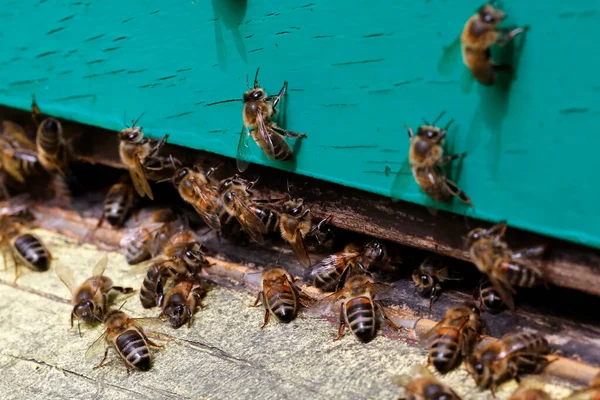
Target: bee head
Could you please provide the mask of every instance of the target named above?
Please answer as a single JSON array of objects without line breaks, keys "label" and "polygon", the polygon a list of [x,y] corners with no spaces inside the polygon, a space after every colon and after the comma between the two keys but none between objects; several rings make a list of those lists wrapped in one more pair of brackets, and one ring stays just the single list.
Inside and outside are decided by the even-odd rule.
[{"label": "bee head", "polygon": [[364,256],[369,259],[375,262],[380,262],[384,260],[387,256],[387,251],[385,245],[375,240],[373,240],[366,245],[363,252]]},{"label": "bee head", "polygon": [[135,127],[131,128],[127,128],[120,131],[119,136],[120,141],[124,141],[132,143],[138,143],[142,141],[143,140],[143,136],[142,129],[139,127]]},{"label": "bee head", "polygon": [[285,202],[283,208],[284,213],[292,216],[296,217],[300,215],[304,212],[304,200],[302,199],[298,199],[296,200],[290,200]]},{"label": "bee head", "polygon": [[163,314],[174,329],[176,329],[188,322],[191,313],[186,305],[181,303],[175,304],[170,304],[165,307]]},{"label": "bee head", "polygon": [[48,118],[43,121],[42,122],[42,129],[47,133],[53,132],[51,133],[57,133],[60,129],[60,122],[53,118]]},{"label": "bee head", "polygon": [[356,296],[364,293],[366,289],[368,289],[369,285],[373,282],[372,279],[365,275],[356,275],[347,279],[344,285],[345,290],[347,290],[351,295]]},{"label": "bee head", "polygon": [[482,388],[487,388],[491,386],[493,377],[490,366],[496,357],[497,353],[495,350],[490,348],[484,351],[480,354],[476,353],[471,356],[467,364],[467,368],[479,387]]},{"label": "bee head", "polygon": [[173,178],[173,184],[178,187],[180,183],[187,177],[190,172],[189,168],[185,167],[183,167],[176,170],[174,175]]},{"label": "bee head", "polygon": [[430,383],[425,386],[423,390],[423,394],[424,398],[428,399],[445,400],[451,400],[455,397],[446,392],[443,386],[438,383]]},{"label": "bee head", "polygon": [[287,273],[283,268],[279,267],[275,267],[268,270],[263,273],[262,280],[271,284],[282,284],[286,281]]},{"label": "bee head", "polygon": [[204,255],[200,248],[199,244],[195,243],[189,247],[185,250],[184,255],[184,260],[186,264],[191,271],[190,272],[194,273],[197,268],[206,262]]},{"label": "bee head", "polygon": [[260,88],[256,88],[248,91],[244,94],[243,101],[246,102],[259,101],[265,98],[266,97],[266,93],[264,89]]},{"label": "bee head", "polygon": [[504,12],[496,8],[491,4],[488,3],[479,8],[478,13],[481,20],[486,23],[495,25],[501,22],[506,16]]},{"label": "bee head", "polygon": [[434,283],[433,278],[428,274],[422,272],[417,269],[413,272],[412,277],[414,282],[417,287],[421,292],[425,293],[430,291]]},{"label": "bee head", "polygon": [[469,247],[476,242],[482,238],[486,236],[487,231],[485,229],[481,228],[476,228],[468,233],[466,239],[466,243],[467,247]]},{"label": "bee head", "polygon": [[94,311],[95,307],[93,302],[88,300],[88,301],[81,302],[75,306],[73,310],[73,314],[77,316],[77,318],[87,323],[89,323],[95,320],[94,315]]}]

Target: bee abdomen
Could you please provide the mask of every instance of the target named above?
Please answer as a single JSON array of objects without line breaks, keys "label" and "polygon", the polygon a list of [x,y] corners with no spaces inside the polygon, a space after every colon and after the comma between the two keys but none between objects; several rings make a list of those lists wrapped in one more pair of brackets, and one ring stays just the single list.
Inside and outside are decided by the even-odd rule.
[{"label": "bee abdomen", "polygon": [[164,274],[160,266],[152,265],[149,269],[143,281],[140,291],[140,299],[141,303],[144,308],[151,308],[157,306],[157,298],[159,293],[162,289]]},{"label": "bee abdomen", "polygon": [[127,244],[125,255],[126,261],[131,265],[137,264],[149,259],[151,255],[146,246],[142,241],[138,240],[133,240]]},{"label": "bee abdomen", "polygon": [[339,281],[344,270],[346,266],[335,264],[332,268],[322,272],[315,276],[315,281],[314,283],[316,287],[321,289],[325,291],[333,290],[336,286]]},{"label": "bee abdomen", "polygon": [[481,287],[480,292],[481,299],[486,309],[493,311],[499,311],[503,309],[505,305],[503,301],[498,292],[494,289],[492,285],[488,282]]},{"label": "bee abdomen", "polygon": [[457,335],[460,333],[455,330],[451,330],[452,334],[447,333],[439,335],[435,338],[433,343],[429,352],[429,356],[435,368],[441,373],[446,373],[455,368],[459,357]]},{"label": "bee abdomen", "polygon": [[130,329],[117,337],[116,344],[118,349],[128,364],[140,370],[145,371],[149,370],[151,366],[151,361],[149,349],[142,335],[136,329]]},{"label": "bee abdomen", "polygon": [[272,148],[272,152],[270,147],[265,143],[261,140],[256,141],[263,151],[271,158],[276,160],[283,161],[289,160],[293,158],[293,152],[291,148],[285,140],[283,136],[277,133],[272,133],[270,136],[273,147]]},{"label": "bee abdomen", "polygon": [[14,248],[16,251],[22,258],[25,262],[27,266],[35,270],[42,271],[48,270],[51,258],[49,253],[39,238],[30,234],[23,234],[15,239],[14,244]]},{"label": "bee abdomen", "polygon": [[296,302],[294,294],[289,290],[281,290],[277,291],[274,291],[267,293],[267,300],[269,307],[273,313],[280,321],[285,322],[289,322],[295,317],[296,309]]},{"label": "bee abdomen", "polygon": [[503,261],[500,267],[505,273],[510,284],[515,286],[528,288],[536,286],[540,284],[542,280],[541,274],[537,270],[518,263],[507,261]]},{"label": "bee abdomen", "polygon": [[42,148],[46,152],[50,154],[58,154],[60,147],[60,133],[59,135],[60,126],[58,121],[52,118],[48,118],[42,122],[37,137],[38,146]]},{"label": "bee abdomen", "polygon": [[375,329],[375,321],[373,303],[366,297],[359,297],[349,301],[346,305],[346,311],[345,309],[348,324],[350,329],[361,341],[366,342],[373,338]]}]

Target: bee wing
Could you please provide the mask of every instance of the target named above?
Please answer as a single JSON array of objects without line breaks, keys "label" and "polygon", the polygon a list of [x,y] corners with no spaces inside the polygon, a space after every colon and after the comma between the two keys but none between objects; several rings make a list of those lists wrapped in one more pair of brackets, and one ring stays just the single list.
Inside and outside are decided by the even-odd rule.
[{"label": "bee wing", "polygon": [[145,224],[141,226],[133,228],[127,231],[120,241],[120,247],[126,247],[132,240],[145,240],[158,229],[164,225],[158,222],[154,223]]},{"label": "bee wing", "polygon": [[92,276],[101,276],[103,275],[108,263],[108,258],[106,254],[97,262],[92,271]]},{"label": "bee wing", "polygon": [[164,328],[164,321],[159,318],[151,317],[146,317],[144,318],[132,318],[133,322],[144,331],[153,331]]},{"label": "bee wing", "polygon": [[249,149],[248,140],[250,136],[250,130],[247,126],[243,125],[238,144],[236,159],[236,163],[237,165],[238,171],[242,173],[245,172],[249,165],[248,157]]},{"label": "bee wing", "polygon": [[55,272],[59,278],[65,285],[72,295],[75,291],[76,287],[73,272],[70,268],[60,263],[55,266]]},{"label": "bee wing", "polygon": [[142,160],[138,154],[135,158],[135,162],[134,168],[130,168],[130,173],[134,187],[139,195],[141,197],[148,196],[151,200],[155,200],[153,194],[149,184],[144,170]]},{"label": "bee wing", "polygon": [[335,292],[316,301],[306,312],[309,316],[317,317],[330,316],[338,312],[341,305],[339,302],[347,292],[345,289]]},{"label": "bee wing", "polygon": [[337,264],[342,263],[346,263],[345,260],[351,257],[356,257],[355,253],[343,252],[339,252],[341,253],[336,253],[329,256],[323,259],[311,272],[311,274],[313,277],[330,271],[335,268]]},{"label": "bee wing", "polygon": [[438,62],[437,67],[438,72],[442,75],[449,75],[455,70],[456,66],[460,64],[459,61],[461,57],[461,51],[460,34],[449,45],[443,47],[443,53]]},{"label": "bee wing", "polygon": [[[422,335],[419,341],[422,346],[427,348],[431,346],[432,342],[435,338],[437,336],[438,330],[442,325],[446,323],[446,318],[444,318],[428,331]],[[469,320],[469,316],[465,316],[458,319],[454,319],[457,321],[457,325],[459,329],[466,324]]]},{"label": "bee wing", "polygon": [[[193,206],[194,208],[199,215],[206,224],[212,229],[216,231],[221,231],[221,223],[219,217],[216,213],[210,213],[203,209],[194,205]],[[195,186],[194,189],[195,194],[199,199],[201,203],[208,204],[212,203],[217,195],[214,193],[212,188],[203,190],[199,186]]]},{"label": "bee wing", "polygon": [[[408,191],[409,186],[414,180],[410,163],[407,156],[402,162],[398,170],[395,174],[396,175],[392,184],[392,198],[399,198]],[[386,167],[386,174],[390,173],[394,174],[389,167]]]},{"label": "bee wing", "polygon": [[89,360],[98,356],[103,353],[108,346],[106,339],[107,333],[106,331],[101,335],[90,345],[85,354],[85,360]]},{"label": "bee wing", "polygon": [[16,146],[31,150],[36,150],[36,146],[35,142],[29,139],[26,135],[24,130],[22,126],[18,124],[11,121],[2,121],[2,135],[15,144]]},{"label": "bee wing", "polygon": [[239,211],[236,217],[242,227],[254,241],[262,245],[264,242],[263,233],[267,233],[267,229],[263,222],[249,209],[245,202],[234,193],[232,193],[232,197],[237,204],[237,208]]},{"label": "bee wing", "polygon": [[271,139],[271,135],[276,134],[272,129],[265,124],[264,116],[261,108],[259,106],[257,109],[257,115],[256,119],[257,123],[257,131],[258,135],[266,145],[267,148],[265,152],[269,158],[275,158],[275,151],[274,146]]},{"label": "bee wing", "polygon": [[514,290],[508,285],[494,277],[490,275],[488,277],[490,282],[494,288],[498,293],[503,301],[511,310],[515,309],[514,299],[513,298],[513,294]]},{"label": "bee wing", "polygon": [[291,241],[291,245],[294,252],[301,264],[307,267],[311,268],[311,262],[308,251],[305,245],[304,241],[303,236],[300,230],[296,230],[294,237],[294,240]]}]

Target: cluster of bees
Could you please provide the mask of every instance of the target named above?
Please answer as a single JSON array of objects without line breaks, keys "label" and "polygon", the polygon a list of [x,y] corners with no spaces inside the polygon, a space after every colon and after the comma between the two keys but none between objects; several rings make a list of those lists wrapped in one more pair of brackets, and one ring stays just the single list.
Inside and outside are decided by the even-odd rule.
[{"label": "cluster of bees", "polygon": [[[160,154],[169,135],[157,141],[146,138],[136,121],[119,133],[119,154],[130,175],[111,187],[106,197],[102,217],[87,239],[105,222],[116,228],[123,226],[137,196],[155,199],[148,180],[156,180],[167,167],[173,171],[169,179],[183,200],[191,206],[206,225],[219,234],[232,225],[239,227],[254,243],[263,244],[265,234],[278,233],[290,245],[300,264],[311,269],[315,287],[328,294],[316,301],[294,284],[294,279],[282,266],[272,266],[263,272],[255,306],[260,302],[265,310],[263,329],[272,316],[283,322],[294,320],[300,305],[322,314],[335,310],[339,318],[338,341],[347,328],[363,343],[376,337],[378,313],[392,329],[401,329],[388,316],[380,298],[388,285],[374,281],[372,270],[383,270],[397,261],[380,241],[348,244],[342,251],[326,257],[314,268],[308,251],[331,241],[330,218],[314,221],[302,198],[258,199],[252,191],[255,182],[236,175],[217,181],[213,176],[219,165],[205,171],[185,165],[174,157]],[[148,327],[164,319],[175,329],[190,323],[210,285],[204,271],[211,267],[206,252],[188,221],[170,209],[155,211],[150,220],[127,234],[122,241],[127,262],[148,267],[138,296],[144,308],[161,307],[159,318],[132,318],[120,310],[109,310],[107,301],[110,290],[130,295],[134,289],[117,286],[104,274],[108,258],[101,259],[92,271],[92,276],[80,285],[75,284],[72,271],[63,266],[56,266],[56,273],[72,293],[71,323],[103,323],[106,331],[88,348],[86,359],[104,351],[101,368],[111,346],[124,362],[126,369],[148,370],[151,366],[150,346],[158,346],[148,336]],[[480,309],[497,312],[506,307],[514,310],[514,288],[530,288],[544,283],[541,271],[529,259],[543,254],[545,246],[513,251],[504,240],[507,224],[501,223],[488,229],[476,228],[466,238],[472,261],[487,279],[480,284],[480,306],[471,303],[449,309],[442,320],[423,338],[429,349],[427,363],[443,374],[457,368],[463,360],[479,387],[495,389],[503,380],[541,371],[549,362],[547,358],[551,350],[545,338],[532,332],[510,333],[491,343],[479,343],[484,327]],[[5,120],[0,140],[2,173],[21,184],[29,175],[46,174],[58,185],[57,193],[62,193],[72,154],[69,141],[65,139],[60,121],[47,117],[39,123],[35,143],[29,140],[18,125]],[[285,138],[306,138],[305,134],[284,130],[272,120],[287,86],[286,82],[276,96],[269,96],[259,84],[257,70],[253,86],[243,96],[243,128],[238,145],[237,166],[241,173],[248,168],[249,136],[253,139],[270,159],[291,160],[293,153]],[[408,127],[411,144],[408,156],[415,180],[426,194],[437,201],[447,201],[454,197],[472,206],[468,196],[446,177],[442,167],[462,155],[444,155],[443,142],[452,121],[442,128],[435,126],[439,118],[418,128],[416,134]],[[478,81],[492,85],[497,71],[510,68],[492,63],[489,49],[494,44],[508,42],[525,29],[504,30],[497,27],[505,15],[490,4],[486,4],[467,22],[461,37],[464,62]],[[8,251],[18,263],[39,271],[48,271],[52,257],[39,238],[22,230],[33,220],[23,200],[17,196],[0,205],[0,240],[4,256]],[[459,399],[457,394],[426,371],[416,376],[398,378],[407,399]],[[444,265],[433,258],[428,258],[411,274],[416,286],[423,295],[430,297],[430,306],[447,281],[454,279]],[[588,389],[575,395],[600,391],[596,382]],[[36,123],[41,113],[34,100],[32,107]],[[513,399],[549,397],[525,397],[515,394]],[[1,188],[8,197],[8,190],[3,183]]]}]

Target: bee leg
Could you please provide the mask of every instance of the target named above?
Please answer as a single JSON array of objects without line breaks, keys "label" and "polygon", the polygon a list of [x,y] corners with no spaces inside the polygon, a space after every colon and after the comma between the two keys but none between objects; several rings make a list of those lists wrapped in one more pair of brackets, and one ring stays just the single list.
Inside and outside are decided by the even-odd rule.
[{"label": "bee leg", "polygon": [[163,345],[159,345],[147,337],[145,337],[147,344],[153,347],[159,348],[163,348],[164,347]]},{"label": "bee leg", "polygon": [[513,39],[518,35],[526,31],[528,27],[520,27],[512,30],[504,29],[499,30],[499,31],[502,35],[502,36],[497,42],[497,44],[502,45],[506,44],[507,43]]},{"label": "bee leg", "polygon": [[344,318],[344,313],[343,309],[345,308],[345,303],[344,305],[343,303],[342,308],[340,311],[339,322],[338,333],[337,337],[333,339],[334,342],[340,340],[344,335],[344,333],[346,326]]},{"label": "bee leg", "polygon": [[169,136],[169,134],[165,134],[165,136],[159,140],[156,144],[150,151],[149,156],[153,156],[155,154],[163,147],[167,140]]},{"label": "bee leg", "polygon": [[82,336],[80,326],[80,322],[78,318],[77,322],[78,326],[78,333],[81,338]]},{"label": "bee leg", "polygon": [[135,293],[134,292],[136,291],[134,289],[130,287],[112,286],[111,289],[114,290],[115,290],[123,294]]},{"label": "bee leg", "polygon": [[248,306],[250,307],[257,307],[259,302],[260,301],[263,294],[263,291],[260,291],[257,296],[255,302],[252,304]]},{"label": "bee leg", "polygon": [[221,162],[218,162],[215,166],[211,167],[205,174],[205,177],[208,178],[221,166]]},{"label": "bee leg", "polygon": [[442,166],[452,161],[465,156],[468,154],[465,152],[462,153],[456,154],[455,155],[442,157],[435,165]]},{"label": "bee leg", "polygon": [[127,362],[123,357],[122,360],[126,369],[128,377],[130,374],[130,368]]},{"label": "bee leg", "polygon": [[375,300],[374,303],[376,307],[382,315],[384,319],[390,327],[396,330],[399,330],[403,328],[394,323],[386,314],[383,306],[380,301]]},{"label": "bee leg", "polygon": [[93,367],[94,370],[102,367],[107,358],[108,353],[109,349],[107,348],[106,347],[104,356],[103,358],[99,364],[97,366]]},{"label": "bee leg", "polygon": [[267,325],[269,321],[270,317],[270,313],[268,309],[266,310],[265,311],[264,322],[262,326],[260,328],[261,330],[265,328]]},{"label": "bee leg", "polygon": [[284,81],[284,83],[277,96],[269,96],[264,100],[269,101],[273,100],[273,106],[272,104],[274,114],[277,113],[275,109],[285,92],[287,88],[287,81]]},{"label": "bee leg", "polygon": [[443,180],[446,186],[446,187],[452,195],[457,197],[463,202],[468,205],[473,206],[472,202],[466,193],[461,190],[456,184],[445,177],[443,177]]}]

